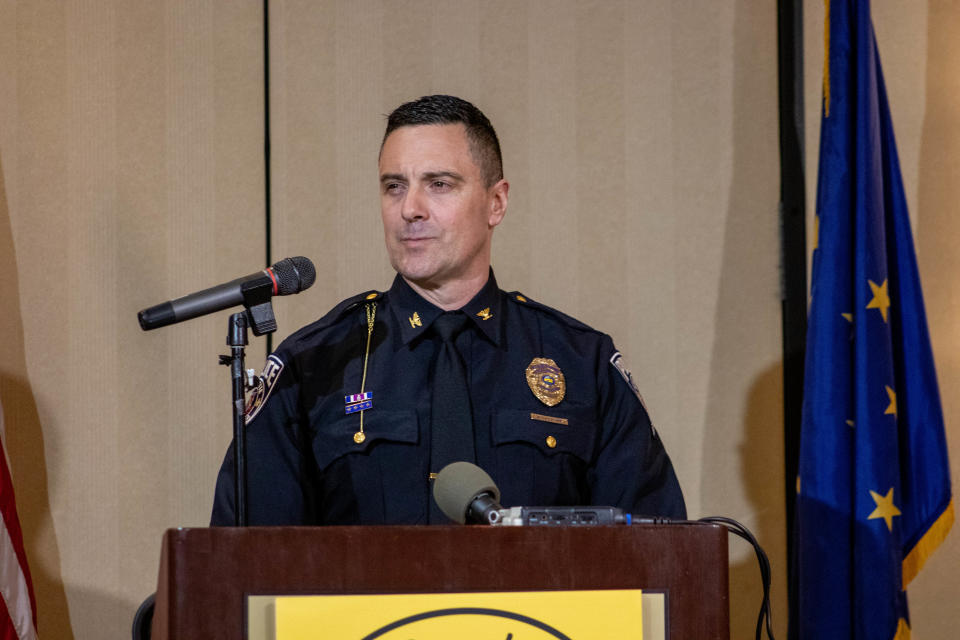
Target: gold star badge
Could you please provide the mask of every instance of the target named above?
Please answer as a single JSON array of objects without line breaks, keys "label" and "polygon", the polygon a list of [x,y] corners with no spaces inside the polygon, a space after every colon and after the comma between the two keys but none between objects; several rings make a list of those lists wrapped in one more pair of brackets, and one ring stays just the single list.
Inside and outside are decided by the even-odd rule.
[{"label": "gold star badge", "polygon": [[477,312],[476,315],[485,321],[492,318],[492,314],[489,307]]},{"label": "gold star badge", "polygon": [[408,319],[412,328],[420,327],[422,326],[422,322],[418,313],[414,311],[414,314],[410,317]]},{"label": "gold star badge", "polygon": [[897,418],[896,392],[890,387],[885,385],[886,392],[890,400],[890,404],[889,405],[884,412],[884,415],[893,415]]},{"label": "gold star badge", "polygon": [[563,400],[565,393],[565,379],[563,373],[552,359],[542,358],[534,358],[525,371],[525,376],[529,387],[535,396],[547,406],[554,406]]},{"label": "gold star badge", "polygon": [[874,491],[870,490],[871,495],[876,504],[876,509],[867,517],[870,519],[882,518],[885,520],[888,530],[892,532],[892,517],[901,515],[900,511],[893,503],[893,490],[892,486],[884,497]]},{"label": "gold star badge", "polygon": [[877,309],[881,312],[884,322],[887,323],[887,311],[891,304],[888,292],[888,280],[885,279],[881,285],[878,285],[871,280],[867,281],[873,293],[873,297],[870,302],[866,305],[866,309]]}]

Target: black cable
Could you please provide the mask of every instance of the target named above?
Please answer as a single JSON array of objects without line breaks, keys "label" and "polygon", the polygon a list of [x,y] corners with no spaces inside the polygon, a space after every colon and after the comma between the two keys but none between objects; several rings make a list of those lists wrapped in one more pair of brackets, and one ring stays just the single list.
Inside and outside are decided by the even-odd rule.
[{"label": "black cable", "polygon": [[755,537],[744,525],[730,518],[718,516],[700,518],[696,521],[674,520],[663,517],[631,516],[628,522],[632,524],[686,524],[705,523],[722,525],[729,531],[751,543],[754,548],[760,570],[763,590],[763,597],[758,617],[756,631],[756,639],[761,640],[764,626],[769,640],[774,640],[772,629],[772,620],[770,600],[770,592],[772,571],[767,555]]},{"label": "black cable", "polygon": [[758,616],[756,631],[756,639],[761,640],[762,632],[765,626],[769,640],[774,640],[772,628],[770,597],[771,575],[771,567],[766,553],[753,535],[744,525],[730,518],[716,516],[701,518],[699,522],[718,524],[726,527],[729,531],[751,543],[754,548],[760,569],[763,591],[763,598]]}]

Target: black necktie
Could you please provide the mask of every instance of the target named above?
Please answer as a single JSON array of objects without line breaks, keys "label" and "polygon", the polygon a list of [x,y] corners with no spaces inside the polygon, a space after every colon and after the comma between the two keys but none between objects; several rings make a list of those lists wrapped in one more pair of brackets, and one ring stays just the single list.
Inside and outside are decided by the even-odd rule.
[{"label": "black necktie", "polygon": [[[436,473],[449,463],[457,461],[475,462],[474,439],[471,406],[464,363],[455,345],[456,336],[465,329],[470,320],[463,312],[448,312],[441,315],[432,324],[442,341],[435,363],[433,378],[431,428],[431,472]],[[431,490],[429,522],[434,523],[450,522],[440,511],[432,497]]]}]

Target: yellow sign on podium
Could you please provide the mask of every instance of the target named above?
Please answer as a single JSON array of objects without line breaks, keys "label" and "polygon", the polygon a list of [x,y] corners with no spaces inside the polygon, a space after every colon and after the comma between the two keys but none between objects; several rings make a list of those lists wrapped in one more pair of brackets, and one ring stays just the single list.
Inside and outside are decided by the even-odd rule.
[{"label": "yellow sign on podium", "polygon": [[538,640],[591,640],[596,639],[643,640],[643,608],[640,590],[592,590],[588,591],[567,591],[377,595],[281,596],[275,598],[275,640],[316,640],[321,637],[341,640]]}]

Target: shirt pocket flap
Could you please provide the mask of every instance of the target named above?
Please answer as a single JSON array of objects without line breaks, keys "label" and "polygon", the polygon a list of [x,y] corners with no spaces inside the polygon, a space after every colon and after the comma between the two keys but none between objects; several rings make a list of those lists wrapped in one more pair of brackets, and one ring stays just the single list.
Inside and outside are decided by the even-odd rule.
[{"label": "shirt pocket flap", "polygon": [[559,453],[571,454],[588,463],[592,459],[596,428],[596,424],[592,412],[565,408],[565,411],[551,411],[550,415],[518,409],[500,409],[496,411],[493,421],[493,444],[497,446],[512,443],[521,443],[533,445],[546,455],[555,455]]},{"label": "shirt pocket flap", "polygon": [[313,442],[313,451],[317,465],[321,470],[337,459],[345,455],[356,453],[367,453],[375,444],[387,442],[415,445],[419,442],[419,433],[417,413],[412,410],[385,410],[377,409],[364,416],[364,437],[361,443],[356,442],[355,435],[359,432],[360,418],[355,414],[341,416],[323,426],[319,431]]}]

